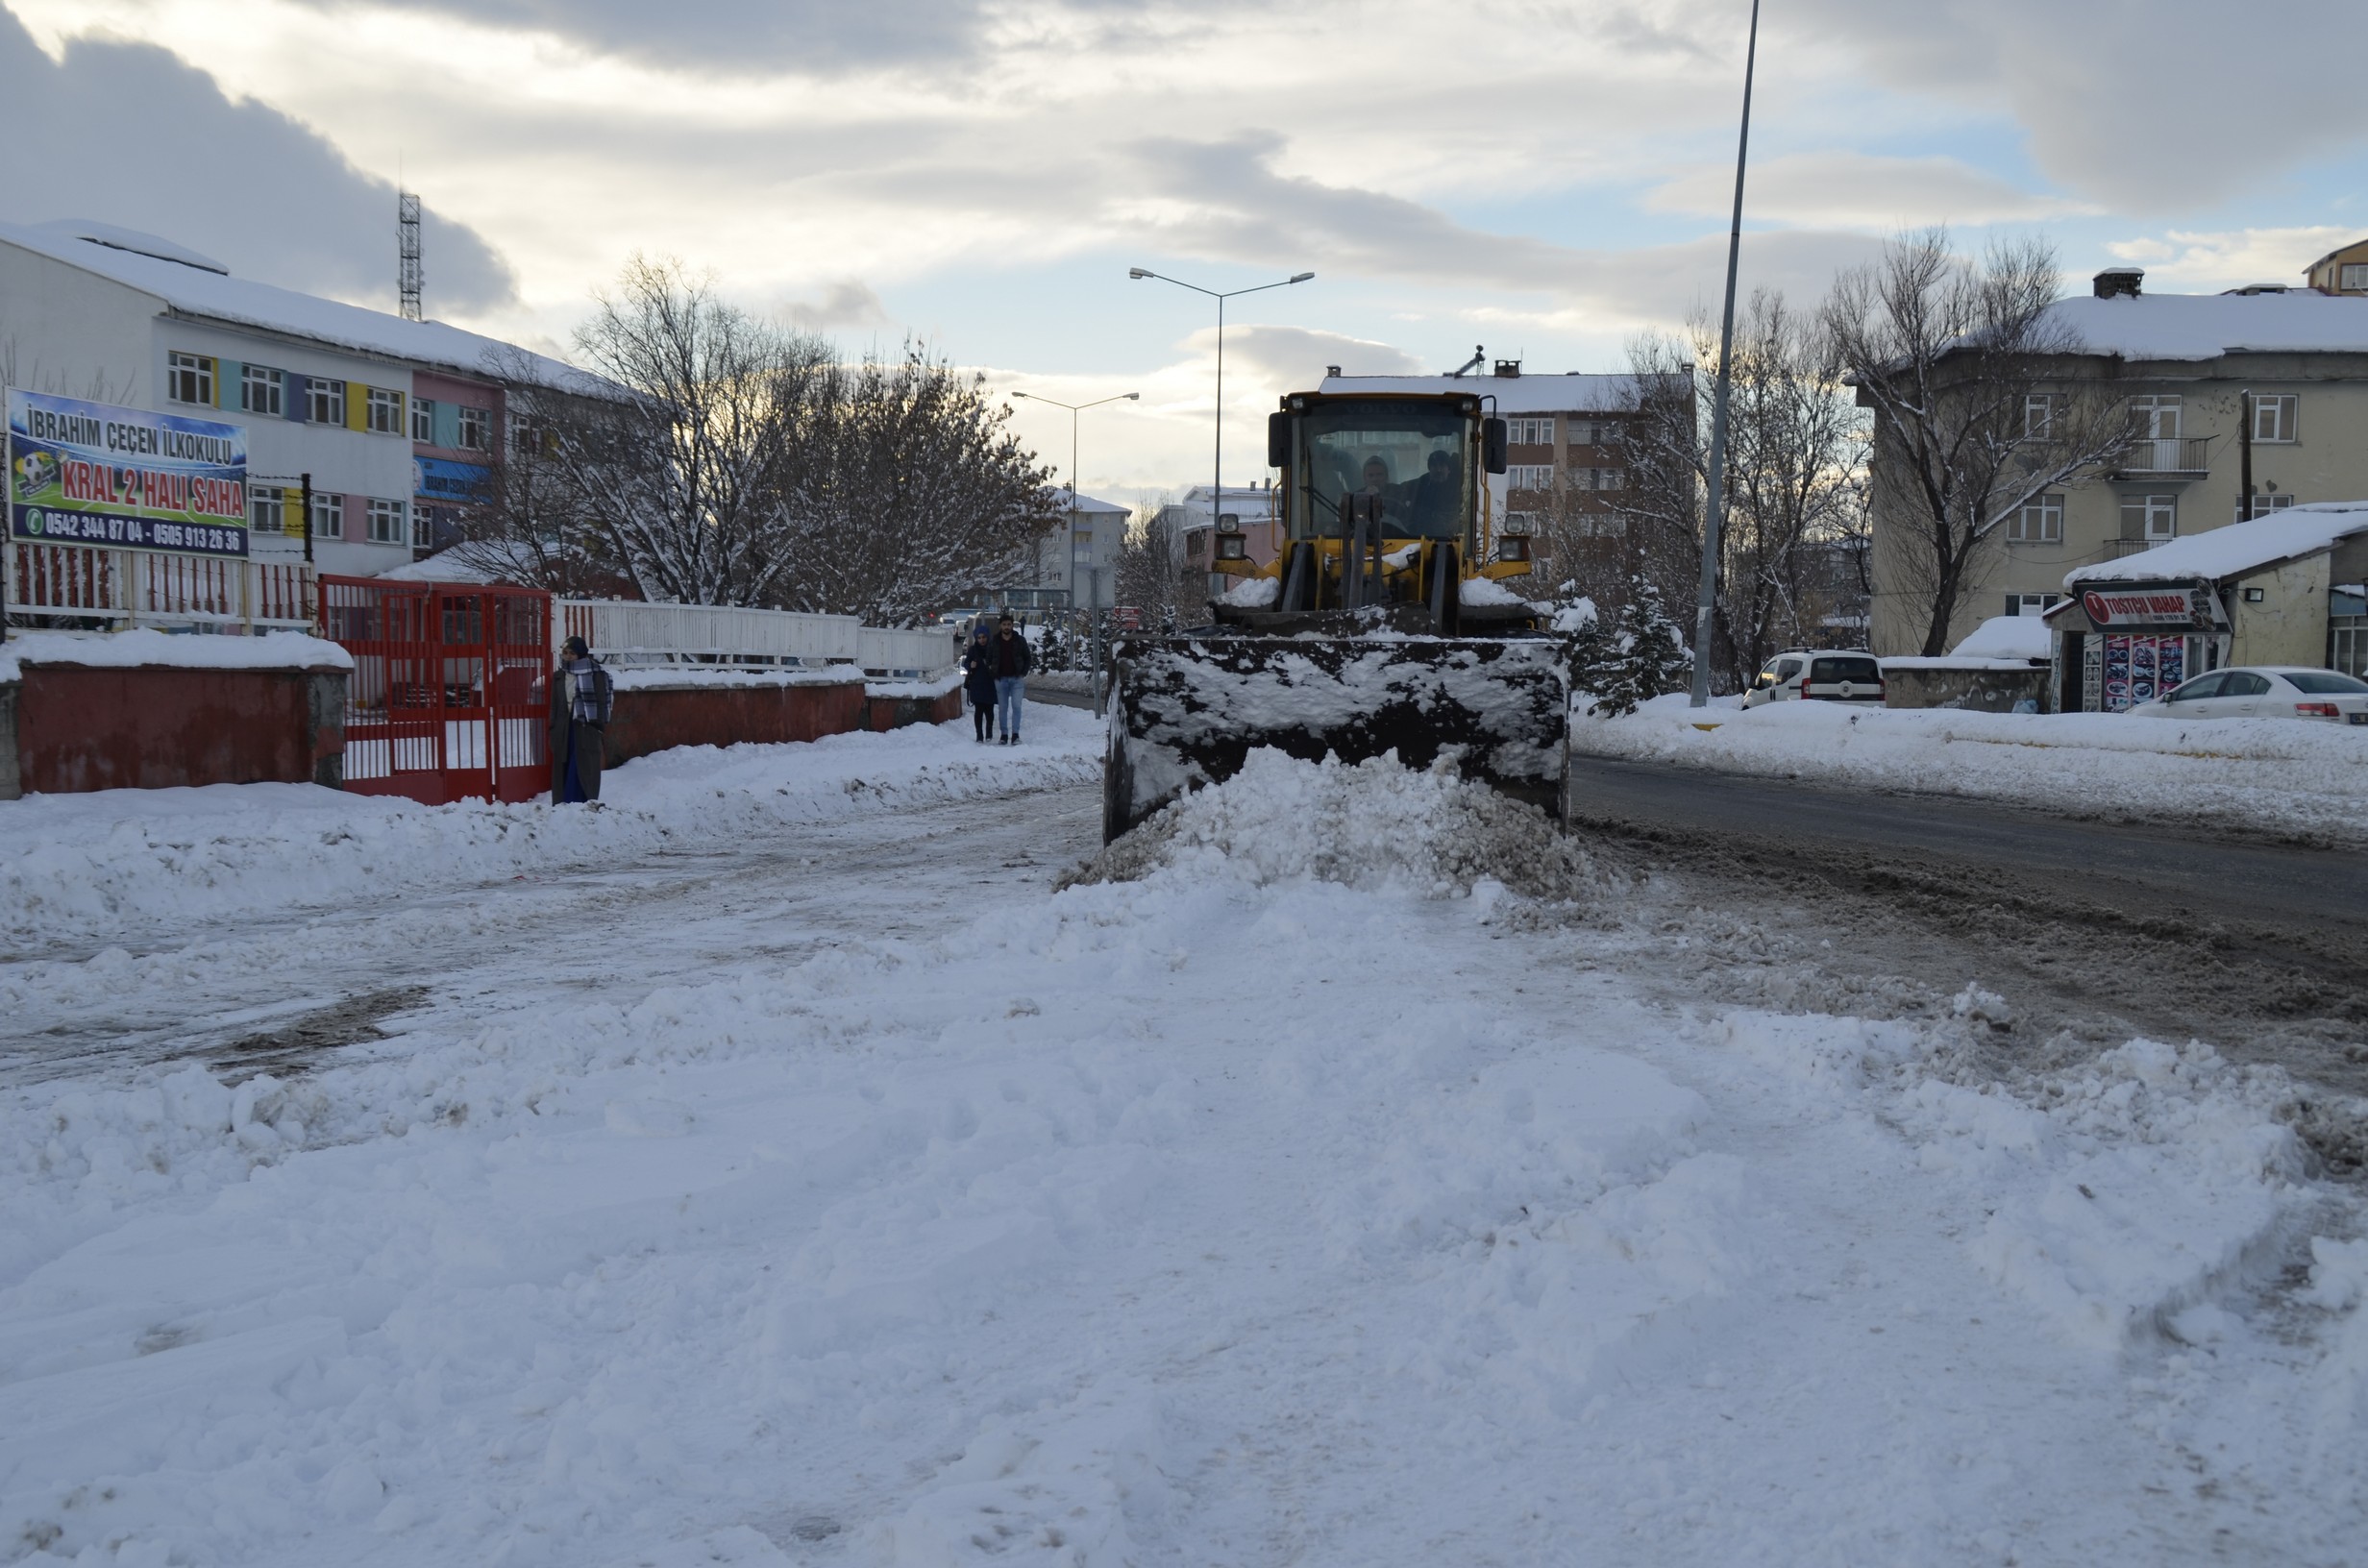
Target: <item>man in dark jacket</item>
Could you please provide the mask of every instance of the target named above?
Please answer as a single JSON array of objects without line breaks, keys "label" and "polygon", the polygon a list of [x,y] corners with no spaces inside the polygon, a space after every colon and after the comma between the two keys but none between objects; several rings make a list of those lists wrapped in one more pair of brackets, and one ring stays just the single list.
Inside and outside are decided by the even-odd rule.
[{"label": "man in dark jacket", "polygon": [[1019,743],[1025,678],[1032,669],[1032,651],[1024,637],[1017,631],[1011,615],[1000,616],[993,651],[999,719],[1002,745],[1015,745]]},{"label": "man in dark jacket", "polygon": [[995,711],[998,700],[995,651],[992,635],[982,617],[975,625],[962,662],[965,689],[971,704],[974,726],[974,739],[982,745],[995,734]]},{"label": "man in dark jacket", "polygon": [[552,676],[550,734],[554,804],[599,800],[604,761],[604,731],[611,710],[613,684],[608,672],[591,655],[583,638],[572,635],[565,643],[559,668]]}]

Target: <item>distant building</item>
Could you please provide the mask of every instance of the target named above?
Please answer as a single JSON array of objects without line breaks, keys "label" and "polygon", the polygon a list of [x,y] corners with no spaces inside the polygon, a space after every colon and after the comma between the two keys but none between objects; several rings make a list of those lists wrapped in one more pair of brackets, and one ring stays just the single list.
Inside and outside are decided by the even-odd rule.
[{"label": "distant building", "polygon": [[[263,560],[303,554],[308,523],[319,570],[368,576],[407,563],[449,541],[461,512],[487,492],[507,430],[506,389],[516,383],[598,397],[625,395],[610,383],[560,362],[442,323],[415,321],[234,277],[223,264],[161,238],[102,224],[71,222],[28,226],[0,224],[0,357],[10,385],[170,413],[195,413],[246,428],[250,553]],[[304,515],[302,476],[311,476],[311,515]]]},{"label": "distant building", "polygon": [[973,596],[976,606],[1022,611],[1111,607],[1116,560],[1123,545],[1131,513],[1125,506],[1079,493],[1073,513],[1068,510],[1069,491],[1059,491],[1064,510],[1059,526],[1046,533],[1004,582],[977,589]]},{"label": "distant building", "polygon": [[2323,294],[2368,295],[2368,237],[2327,254],[2304,270],[2311,288]]},{"label": "distant building", "polygon": [[1211,593],[1222,592],[1229,584],[1213,571],[1217,521],[1227,518],[1244,535],[1246,557],[1261,568],[1280,555],[1281,540],[1273,488],[1269,486],[1223,486],[1221,506],[1212,510],[1209,486],[1195,486],[1179,501],[1161,507],[1153,516],[1153,527],[1166,526],[1178,565],[1184,570],[1208,576]]}]

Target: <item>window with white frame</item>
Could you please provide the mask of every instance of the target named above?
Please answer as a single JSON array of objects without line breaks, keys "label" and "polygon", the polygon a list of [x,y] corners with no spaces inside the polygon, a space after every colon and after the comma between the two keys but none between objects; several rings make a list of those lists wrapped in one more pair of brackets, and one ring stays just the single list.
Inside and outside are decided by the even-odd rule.
[{"label": "window with white frame", "polygon": [[1598,428],[1593,422],[1573,420],[1567,424],[1567,440],[1573,447],[1597,445]]},{"label": "window with white frame", "polygon": [[2139,394],[2130,400],[2133,433],[2141,439],[2173,440],[2180,438],[2184,399],[2181,395],[2159,394]]},{"label": "window with white frame", "polygon": [[414,398],[411,403],[410,426],[412,442],[420,444],[434,445],[434,423],[436,404],[433,400]]},{"label": "window with white frame", "polygon": [[2010,517],[2006,533],[2010,544],[2060,544],[2062,536],[2064,495],[2058,493],[2035,497]]},{"label": "window with white frame", "polygon": [[1596,468],[1591,471],[1591,487],[1598,491],[1618,491],[1625,487],[1624,471],[1611,468]]},{"label": "window with white frame", "polygon": [[279,486],[250,484],[247,491],[249,527],[252,533],[279,535],[284,532],[284,491]]},{"label": "window with white frame", "polygon": [[1507,472],[1509,487],[1515,491],[1544,491],[1552,488],[1554,472],[1553,464],[1540,465],[1509,465]]},{"label": "window with white frame", "polygon": [[2345,263],[2340,266],[2338,287],[2346,291],[2368,291],[2368,264],[2358,263]]},{"label": "window with white frame", "polygon": [[307,417],[309,423],[341,426],[346,423],[346,382],[318,377],[307,380]]},{"label": "window with white frame", "polygon": [[2248,509],[2237,513],[2233,521],[2243,521],[2248,516],[2258,517],[2290,507],[2297,503],[2297,497],[2291,493],[2257,494],[2250,498],[2251,503]]},{"label": "window with white frame", "polygon": [[2253,440],[2257,443],[2291,443],[2297,440],[2299,396],[2291,394],[2278,395],[2256,395],[2253,400]]},{"label": "window with white frame", "polygon": [[1551,445],[1554,439],[1554,419],[1550,416],[1538,418],[1518,418],[1509,421],[1509,442],[1516,445]]},{"label": "window with white frame", "polygon": [[367,391],[366,429],[375,433],[398,435],[403,434],[403,394],[398,390],[370,387]]},{"label": "window with white frame", "polygon": [[2063,399],[2062,394],[2038,392],[2026,395],[2024,402],[2024,436],[2039,440],[2052,439],[2056,433],[2057,422],[2061,413]]},{"label": "window with white frame", "polygon": [[212,405],[215,402],[215,360],[207,356],[176,351],[168,354],[167,397],[176,402]]},{"label": "window with white frame", "polygon": [[284,414],[284,376],[282,371],[261,365],[248,364],[241,369],[241,406],[248,412],[279,418]]},{"label": "window with white frame", "polygon": [[2036,617],[2063,600],[2064,596],[2058,593],[2040,593],[2036,594],[2009,594],[2005,596],[2007,616]]},{"label": "window with white frame", "polygon": [[2141,540],[2151,544],[2165,542],[2177,537],[2177,496],[2170,494],[2131,494],[2122,497],[2120,504],[2123,536],[2128,539]]},{"label": "window with white frame", "polygon": [[405,544],[408,538],[406,524],[407,508],[404,501],[372,498],[366,503],[368,541],[375,544]]},{"label": "window with white frame", "polygon": [[334,540],[343,538],[344,498],[340,495],[314,492],[311,498],[309,524],[311,535],[316,539]]},{"label": "window with white frame", "polygon": [[462,404],[457,410],[457,445],[463,449],[481,452],[490,451],[492,442],[492,425],[490,409]]}]

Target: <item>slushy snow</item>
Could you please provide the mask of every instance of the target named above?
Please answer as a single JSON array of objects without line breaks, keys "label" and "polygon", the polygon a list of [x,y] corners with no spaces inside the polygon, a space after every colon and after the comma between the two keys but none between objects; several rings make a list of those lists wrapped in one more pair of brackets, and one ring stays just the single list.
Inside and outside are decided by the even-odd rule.
[{"label": "slushy snow", "polygon": [[[195,1065],[31,1087],[0,1113],[0,1543],[36,1564],[1085,1565],[2343,1562],[2356,1555],[2368,1458],[2368,1270],[2354,1196],[2315,1182],[2280,1113],[2292,1086],[2191,1044],[2134,1041],[2077,1069],[2008,1084],[1975,1068],[2013,1011],[1973,985],[1944,1017],[1882,1020],[1655,1000],[1719,957],[1676,912],[1597,873],[1537,817],[1448,776],[1267,756],[1172,810],[1142,854],[1066,886],[950,872],[938,929],[785,951],[760,913],[704,966],[649,957],[629,907],[571,939],[600,947],[612,983],[530,1011],[448,1007],[293,1077],[227,1083]],[[794,837],[831,811],[1020,811],[953,725],[820,745],[646,757],[609,776],[632,796],[600,812],[218,808],[211,858],[160,858],[158,814],[38,802],[86,875],[184,912],[190,941],[288,895],[248,860],[298,869],[295,895],[568,865]],[[1091,804],[1060,772],[1096,749],[1090,722],[999,779]],[[1539,877],[1505,857],[1525,821]],[[69,928],[97,931],[106,911],[68,900]]]}]

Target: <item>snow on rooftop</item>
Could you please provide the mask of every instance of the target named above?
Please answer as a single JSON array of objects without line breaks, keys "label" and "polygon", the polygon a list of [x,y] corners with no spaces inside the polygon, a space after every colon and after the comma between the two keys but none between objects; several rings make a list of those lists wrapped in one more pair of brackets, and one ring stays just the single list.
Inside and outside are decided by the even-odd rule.
[{"label": "snow on rooftop", "polygon": [[2078,334],[2088,352],[2142,360],[2208,360],[2233,352],[2368,353],[2368,299],[2328,295],[2298,289],[2280,293],[2194,295],[2156,294],[2104,299],[2082,297],[2063,299],[2051,307],[2052,317]]},{"label": "snow on rooftop", "polygon": [[1953,657],[2048,661],[2052,656],[2052,632],[2044,621],[2035,616],[1998,616],[1987,619],[1963,638],[1953,651]]},{"label": "snow on rooftop", "polygon": [[2135,554],[2074,569],[2063,578],[2067,592],[2084,583],[2201,579],[2221,580],[2280,562],[2330,550],[2338,542],[2368,531],[2368,501],[2305,504],[2177,540]]},{"label": "snow on rooftop", "polygon": [[[1081,513],[1121,514],[1131,514],[1131,507],[1080,493],[1074,497],[1074,509]],[[1069,500],[1067,493],[1063,491],[1064,511],[1068,509]]]},{"label": "snow on rooftop", "polygon": [[1464,392],[1494,400],[1494,412],[1501,415],[1562,412],[1625,412],[1636,406],[1638,378],[1623,374],[1524,374],[1514,378],[1476,374],[1462,377],[1419,376],[1326,377],[1317,390],[1325,394],[1381,393],[1426,394]]},{"label": "snow on rooftop", "polygon": [[0,241],[114,281],[152,296],[186,315],[267,331],[373,355],[594,396],[622,395],[612,382],[557,360],[442,322],[419,322],[230,275],[219,262],[138,232],[87,223],[58,223],[34,226],[0,223]]}]

